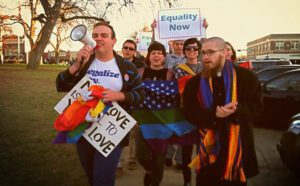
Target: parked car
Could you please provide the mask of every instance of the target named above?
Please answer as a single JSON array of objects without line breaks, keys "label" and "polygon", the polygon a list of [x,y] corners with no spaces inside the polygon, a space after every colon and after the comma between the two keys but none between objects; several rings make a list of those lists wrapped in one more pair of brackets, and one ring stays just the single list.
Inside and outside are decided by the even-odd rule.
[{"label": "parked car", "polygon": [[266,81],[284,72],[289,71],[291,70],[300,68],[300,65],[281,65],[277,66],[274,66],[265,68],[258,71],[256,73],[261,84],[263,85],[265,81]]},{"label": "parked car", "polygon": [[259,59],[255,60],[241,61],[237,62],[238,66],[239,66],[243,67],[248,68],[256,72],[261,69],[262,69],[273,66],[284,65],[292,65],[291,61],[284,59]]},{"label": "parked car", "polygon": [[238,61],[237,64],[238,66],[252,70],[251,69],[253,68],[252,65],[251,61],[249,60],[245,61]]},{"label": "parked car", "polygon": [[256,125],[259,126],[277,129],[282,129],[286,130],[288,128],[287,124],[290,118],[297,113],[300,112],[300,69],[295,69],[297,70],[292,70],[281,74],[265,82],[262,88],[263,90],[263,102],[264,106],[262,115],[258,119],[257,117]]},{"label": "parked car", "polygon": [[299,172],[300,166],[300,111],[299,113],[292,117],[291,119],[290,126],[287,131],[283,132],[283,133],[277,145],[277,149],[284,164],[292,171],[300,176],[300,170]]}]

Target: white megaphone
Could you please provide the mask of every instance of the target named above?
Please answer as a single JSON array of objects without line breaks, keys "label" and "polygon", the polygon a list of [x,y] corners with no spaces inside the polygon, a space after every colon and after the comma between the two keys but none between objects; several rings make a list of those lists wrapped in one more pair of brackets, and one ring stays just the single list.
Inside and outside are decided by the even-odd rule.
[{"label": "white megaphone", "polygon": [[70,34],[71,39],[74,41],[79,41],[86,45],[88,45],[92,47],[93,48],[95,48],[97,45],[95,41],[87,34],[87,29],[85,25],[77,25],[77,26],[73,28]]}]

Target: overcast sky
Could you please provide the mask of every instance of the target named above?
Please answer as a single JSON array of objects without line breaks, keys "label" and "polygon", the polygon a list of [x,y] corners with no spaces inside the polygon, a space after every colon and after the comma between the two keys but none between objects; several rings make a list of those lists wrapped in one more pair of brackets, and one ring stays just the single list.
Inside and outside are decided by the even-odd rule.
[{"label": "overcast sky", "polygon": [[[287,33],[300,33],[300,0],[183,0],[181,3],[181,7],[188,8],[200,8],[201,16],[206,17],[209,24],[207,31],[207,37],[216,36],[222,37],[230,42],[238,49],[245,49],[247,42],[270,34]],[[138,21],[132,21],[132,23],[137,22],[141,23],[148,21],[149,26],[156,15],[156,11],[152,11],[145,14],[139,13],[138,16],[132,14],[131,20],[134,20],[138,19]],[[126,22],[119,20],[116,25],[114,21],[112,23],[120,33],[125,28],[129,28],[126,24],[131,21]]]},{"label": "overcast sky", "polygon": [[[222,37],[232,43],[236,49],[246,49],[247,42],[270,34],[289,33],[300,33],[300,0],[183,0],[179,3],[179,7],[184,8],[200,8],[201,15],[208,19],[207,20],[209,24],[207,31],[207,37],[216,36]],[[146,25],[150,25],[153,19],[156,18],[159,7],[153,8],[148,4],[149,0],[140,0],[135,2],[139,2],[135,8],[137,11],[132,11],[126,10],[120,15],[115,16],[116,14],[110,16],[110,20],[116,31],[118,41],[115,48],[119,49],[124,40],[132,33]],[[72,45],[72,50],[77,47],[79,48],[82,46],[78,41],[76,44]],[[1,0],[1,2],[8,2],[12,5],[13,0]],[[22,30],[20,29],[16,34],[21,34]],[[71,47],[65,46],[64,49],[70,49]]]}]

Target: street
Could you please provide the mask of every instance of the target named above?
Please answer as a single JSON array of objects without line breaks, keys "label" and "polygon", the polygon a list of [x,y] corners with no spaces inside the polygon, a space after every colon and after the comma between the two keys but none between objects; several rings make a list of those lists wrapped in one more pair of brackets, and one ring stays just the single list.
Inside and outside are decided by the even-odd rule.
[{"label": "street", "polygon": [[[248,180],[248,186],[296,186],[300,185],[300,180],[291,172],[284,166],[276,149],[276,145],[281,136],[282,131],[276,131],[265,129],[255,128],[254,131],[255,134],[256,150],[260,170],[260,174]],[[125,169],[123,174],[117,178],[116,182],[116,186],[139,186],[143,185],[143,179],[145,171],[140,167],[135,170],[128,170],[125,163]],[[183,178],[181,172],[172,167],[173,168],[165,168],[164,177],[161,186],[183,186]],[[128,156],[128,148],[125,148],[125,157]],[[192,184],[195,185],[195,174],[193,174],[193,180]]]}]

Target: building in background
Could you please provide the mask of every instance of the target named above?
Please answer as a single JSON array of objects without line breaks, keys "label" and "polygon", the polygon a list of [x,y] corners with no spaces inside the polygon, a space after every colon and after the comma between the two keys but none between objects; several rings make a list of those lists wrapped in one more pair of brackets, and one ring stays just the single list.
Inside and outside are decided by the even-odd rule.
[{"label": "building in background", "polygon": [[2,56],[3,63],[26,63],[25,41],[25,40],[24,36],[19,36],[12,34],[9,35],[6,35],[2,36]]},{"label": "building in background", "polygon": [[56,57],[55,51],[51,51],[45,52],[43,53],[42,60],[44,64],[68,64],[74,62],[75,62],[77,55],[78,51],[71,51],[59,50],[58,54]]},{"label": "building in background", "polygon": [[247,43],[247,53],[248,59],[252,59],[273,58],[282,58],[290,60],[292,63],[296,64],[300,64],[300,34],[271,34],[266,36]]}]

